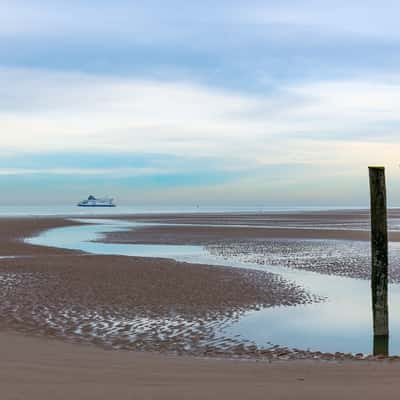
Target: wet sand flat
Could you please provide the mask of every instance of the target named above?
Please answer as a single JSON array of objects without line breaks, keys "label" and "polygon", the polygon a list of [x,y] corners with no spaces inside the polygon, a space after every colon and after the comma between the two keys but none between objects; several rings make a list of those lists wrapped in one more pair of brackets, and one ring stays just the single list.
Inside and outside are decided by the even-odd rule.
[{"label": "wet sand flat", "polygon": [[[231,240],[279,238],[292,239],[329,239],[363,241],[369,241],[369,212],[362,210],[344,211],[290,213],[282,214],[277,213],[247,214],[240,213],[234,214],[192,214],[180,215],[176,214],[156,215],[120,216],[112,218],[141,222],[160,224],[162,226],[149,226],[140,228],[140,235],[134,235],[130,232],[114,232],[107,235],[109,241],[121,243],[142,243],[185,244],[206,244],[227,239]],[[400,210],[390,210],[389,215],[389,225],[392,229],[389,233],[390,241],[400,242]]]},{"label": "wet sand flat", "polygon": [[[230,259],[234,262],[245,262],[262,265],[276,265],[312,271],[324,274],[343,276],[360,279],[369,279],[371,273],[369,221],[369,213],[365,211],[334,212],[323,212],[294,213],[280,214],[268,214],[194,215],[151,215],[136,217],[123,217],[129,220],[150,223],[127,230],[107,233],[101,242],[125,244],[144,244],[199,245],[204,247],[210,254]],[[389,280],[394,283],[400,282],[400,258],[399,254],[400,234],[400,212],[392,209],[389,214],[390,237],[390,263]]]},{"label": "wet sand flat", "polygon": [[179,263],[171,260],[116,256],[72,255],[55,256],[49,255],[35,257],[0,260],[0,328],[14,330],[35,335],[45,335],[72,341],[80,341],[94,343],[107,348],[156,351],[183,354],[218,356],[249,353],[240,342],[215,336],[215,329],[246,311],[258,308],[309,303],[315,300],[313,296],[303,289],[285,281],[276,275],[258,271]]},{"label": "wet sand flat", "polygon": [[[193,234],[197,234],[196,240],[207,241],[211,238],[206,235],[212,235],[211,240],[223,237],[241,238],[239,237],[286,238],[344,239],[349,240],[369,240],[370,215],[368,210],[345,210],[341,211],[319,211],[276,213],[267,212],[259,213],[219,213],[165,214],[157,214],[116,216],[115,219],[121,219],[141,222],[163,224],[185,224],[187,227],[175,226],[177,235],[182,227],[188,232],[189,240]],[[395,209],[388,210],[389,228],[392,241],[400,241],[400,209]],[[153,239],[151,227],[147,228],[148,239]],[[177,238],[173,240],[183,240]]]},{"label": "wet sand flat", "polygon": [[[44,219],[22,220],[14,219],[2,220],[3,240],[0,255],[15,254],[17,258],[0,259],[0,327],[30,334],[55,337],[71,341],[91,342],[103,347],[118,349],[144,350],[205,356],[253,355],[258,351],[252,345],[247,346],[240,340],[216,336],[216,330],[246,311],[259,308],[310,303],[319,299],[296,285],[285,281],[277,275],[260,271],[180,263],[169,259],[90,255],[84,253],[24,244],[20,239],[43,229],[70,225],[67,219]],[[272,357],[276,356],[275,348],[257,356]]]},{"label": "wet sand flat", "polygon": [[[114,256],[89,255],[81,252],[31,245],[22,242],[21,238],[52,227],[73,225],[77,223],[62,218],[2,219],[0,234],[3,239],[0,249],[0,255],[7,254],[24,255],[14,259],[0,259],[1,315],[0,326],[35,335],[45,335],[69,340],[95,343],[104,347],[135,350],[146,350],[200,356],[226,357],[235,356],[274,360],[278,359],[319,358],[328,359],[341,358],[366,358],[348,354],[333,354],[281,348],[274,342],[260,349],[242,338],[236,339],[219,334],[226,324],[240,317],[244,312],[270,307],[325,301],[292,282],[287,282],[275,274],[254,270],[181,263],[166,259]],[[265,228],[211,227],[203,225],[220,219],[240,218],[242,223],[259,218],[264,220],[270,216],[246,215],[194,215],[179,216],[178,220],[196,218],[201,226],[152,226],[106,235],[105,241],[122,240],[120,235],[125,235],[125,242],[132,243],[141,242],[184,243],[186,239],[202,245],[211,253],[241,261],[246,257],[256,263],[273,261],[277,251],[271,244],[258,236],[254,238],[248,232],[262,233]],[[315,249],[311,248],[312,258],[297,257],[295,242],[289,242],[284,250],[286,258],[278,257],[277,262],[284,265],[285,260],[295,260],[293,267],[340,275],[353,274],[357,277],[367,277],[369,264],[361,259],[362,270],[354,263],[344,270],[334,256],[330,262],[324,253],[328,249],[323,242],[319,254],[314,254]],[[122,217],[131,220],[173,221],[176,216],[164,215]],[[324,221],[335,219],[358,220],[360,216],[346,213],[342,216],[330,214],[323,216]],[[241,232],[241,240],[235,239],[227,233]],[[202,242],[196,235],[199,230],[208,239]],[[282,242],[278,242],[278,252],[282,252]],[[304,245],[297,252],[305,253]],[[285,219],[292,220],[293,215],[287,215]],[[313,214],[311,219],[321,219]],[[150,230],[151,237],[144,238]],[[296,231],[292,228],[281,231]],[[308,261],[299,263],[297,259]]]}]

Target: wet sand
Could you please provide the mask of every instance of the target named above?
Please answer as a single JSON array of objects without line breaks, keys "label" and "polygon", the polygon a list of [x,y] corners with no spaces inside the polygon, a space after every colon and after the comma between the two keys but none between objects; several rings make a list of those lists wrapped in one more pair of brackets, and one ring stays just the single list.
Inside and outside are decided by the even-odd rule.
[{"label": "wet sand", "polygon": [[63,218],[41,217],[37,217],[33,218],[0,218],[0,256],[27,256],[50,255],[54,255],[77,254],[77,252],[62,249],[46,247],[36,246],[31,245],[22,241],[23,238],[34,236],[40,232],[46,230],[59,227],[79,225],[80,224]]},{"label": "wet sand", "polygon": [[[287,306],[324,301],[304,289],[286,281],[274,274],[254,270],[179,263],[168,259],[90,255],[78,252],[26,244],[20,240],[45,229],[76,224],[63,218],[38,218],[14,219],[2,219],[0,230],[0,256],[11,255],[24,256],[13,259],[0,259],[1,316],[0,327],[36,335],[45,335],[72,341],[88,342],[109,348],[153,351],[200,356],[253,358],[275,360],[318,358],[327,360],[338,359],[370,359],[369,355],[333,354],[283,348],[274,343],[260,348],[240,338],[224,337],[220,330],[247,311],[266,307]],[[369,276],[369,261],[359,257],[358,247],[352,263],[330,249],[327,242],[319,242],[318,253],[313,243],[310,250],[290,239],[262,239],[258,236],[269,229],[257,228],[186,226],[170,226],[164,225],[111,233],[101,240],[127,243],[193,243],[203,245],[210,253],[235,260],[285,265],[296,268],[311,269],[317,272],[365,278]],[[191,221],[195,217],[198,224],[227,221],[229,217],[242,223],[262,219],[265,224],[266,215],[179,216],[178,220]],[[335,219],[351,221],[352,226],[361,218],[359,214],[333,215],[329,213],[323,216],[303,215],[303,219],[311,218],[317,224],[324,224]],[[120,217],[124,219],[160,221],[174,221],[175,216],[161,215]],[[347,246],[352,243],[369,245],[361,241],[341,241]],[[293,215],[286,215],[286,219],[292,223]],[[240,239],[233,235],[243,230]],[[295,233],[295,228],[281,230]],[[364,257],[368,250],[360,249]]]},{"label": "wet sand", "polygon": [[[163,226],[150,226],[140,229],[140,235],[134,235],[129,232],[114,232],[106,236],[109,241],[121,243],[139,243],[143,244],[152,243],[175,244],[208,244],[226,240],[275,239],[279,238],[288,239],[327,239],[361,241],[369,241],[370,237],[369,232],[369,212],[363,210],[341,211],[291,213],[281,214],[277,213],[247,214],[243,213],[231,214],[185,214],[122,216],[112,217],[116,219],[121,219],[129,221],[163,224]],[[400,242],[400,210],[389,210],[389,227],[396,229],[389,232],[390,241]],[[167,224],[180,224],[180,226],[172,226]]]},{"label": "wet sand", "polygon": [[[246,311],[268,307],[303,304],[322,300],[292,283],[286,282],[277,275],[260,271],[180,263],[168,259],[93,255],[77,252],[24,244],[20,238],[30,236],[41,229],[70,225],[67,219],[14,219],[2,220],[1,228],[3,239],[0,248],[0,256],[12,254],[18,257],[0,259],[0,328],[13,330],[25,333],[55,337],[70,341],[90,342],[106,348],[153,351],[202,356],[231,356],[275,358],[285,356],[289,353],[278,348],[260,350],[240,339],[226,338],[216,332]],[[305,353],[297,353],[298,357],[308,357]]]},{"label": "wet sand", "polygon": [[[160,240],[160,243],[179,243],[183,244],[198,243],[204,243],[225,238],[232,239],[264,238],[335,239],[369,241],[370,217],[368,210],[345,210],[343,211],[296,212],[284,213],[243,213],[221,214],[216,213],[210,214],[205,213],[189,214],[157,214],[117,216],[113,219],[119,219],[150,223],[165,224],[184,224],[188,226],[175,226],[174,234],[169,239],[170,227],[161,227],[158,235],[154,235],[153,227],[148,227],[143,232],[141,243],[146,243],[151,240]],[[390,241],[400,241],[400,209],[393,209],[388,211],[390,237]],[[163,235],[163,229],[168,231]],[[209,226],[211,225],[225,225],[223,226]],[[183,238],[187,234],[187,239]],[[121,235],[121,239],[125,236]]]},{"label": "wet sand", "polygon": [[[280,214],[267,214],[199,215],[169,216],[151,215],[136,217],[125,217],[123,219],[163,224],[140,227],[125,231],[108,233],[101,241],[109,243],[134,244],[145,244],[156,243],[160,244],[201,245],[211,254],[239,262],[245,262],[262,265],[277,265],[317,272],[323,274],[343,276],[360,279],[369,279],[371,274],[369,220],[369,213],[363,211],[341,212],[319,212]],[[398,248],[400,243],[400,210],[391,210],[389,224],[394,229],[390,233],[390,263],[389,278],[392,283],[400,283],[400,253]]]},{"label": "wet sand", "polygon": [[[178,263],[170,260],[115,256],[65,255],[61,256],[42,256],[31,258],[0,260],[0,327],[37,335],[54,336],[65,340],[91,342],[107,348],[154,351],[203,356],[223,356],[256,354],[256,349],[248,348],[242,341],[216,336],[214,331],[248,310],[282,305],[291,306],[318,300],[301,288],[282,280],[279,276],[263,272]],[[272,356],[273,350],[265,351],[264,357]]]}]

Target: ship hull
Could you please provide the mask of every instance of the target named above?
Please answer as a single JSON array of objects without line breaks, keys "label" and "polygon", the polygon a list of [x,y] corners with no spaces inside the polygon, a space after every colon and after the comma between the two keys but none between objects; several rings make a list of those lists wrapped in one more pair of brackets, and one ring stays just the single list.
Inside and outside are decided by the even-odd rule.
[{"label": "ship hull", "polygon": [[81,207],[114,207],[117,205],[111,204],[112,205],[104,204],[89,205],[85,204],[79,204],[76,206]]}]

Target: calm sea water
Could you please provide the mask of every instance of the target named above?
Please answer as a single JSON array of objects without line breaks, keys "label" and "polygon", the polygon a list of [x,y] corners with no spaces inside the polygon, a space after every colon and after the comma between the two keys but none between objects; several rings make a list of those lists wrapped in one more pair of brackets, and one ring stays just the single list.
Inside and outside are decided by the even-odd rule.
[{"label": "calm sea water", "polygon": [[110,215],[133,214],[158,213],[195,213],[218,212],[285,212],[308,211],[348,210],[366,209],[365,206],[354,207],[346,206],[342,207],[334,206],[312,206],[286,207],[256,206],[187,206],[131,206],[125,205],[108,208],[90,208],[78,207],[75,205],[0,205],[0,217],[19,216],[61,216]]}]

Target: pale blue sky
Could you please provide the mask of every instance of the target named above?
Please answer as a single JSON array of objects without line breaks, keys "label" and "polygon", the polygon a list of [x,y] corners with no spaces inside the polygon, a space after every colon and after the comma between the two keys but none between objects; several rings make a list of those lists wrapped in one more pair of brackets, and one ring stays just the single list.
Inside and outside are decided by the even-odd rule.
[{"label": "pale blue sky", "polygon": [[57,201],[72,202],[90,193],[114,195],[122,204],[337,205],[368,205],[367,164],[387,164],[390,183],[389,194],[392,204],[400,204],[400,73],[400,27],[398,20],[400,5],[394,1],[209,1],[45,0],[0,0],[0,183],[2,190],[0,203]]}]

